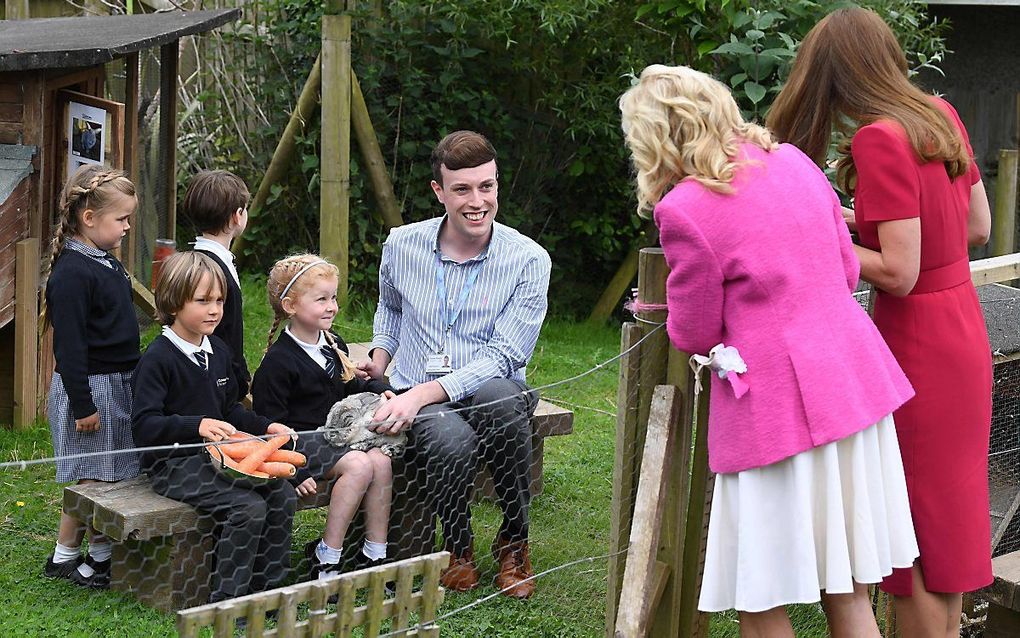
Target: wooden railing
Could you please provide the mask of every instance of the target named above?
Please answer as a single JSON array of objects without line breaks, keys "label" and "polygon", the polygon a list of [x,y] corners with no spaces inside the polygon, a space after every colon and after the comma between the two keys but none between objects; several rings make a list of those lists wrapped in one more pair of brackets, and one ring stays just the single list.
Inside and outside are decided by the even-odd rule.
[{"label": "wooden railing", "polygon": [[[360,571],[342,574],[335,578],[303,583],[180,611],[177,615],[177,627],[181,638],[199,637],[201,629],[212,626],[215,638],[234,636],[238,618],[246,619],[246,636],[252,638],[298,636],[313,638],[330,635],[340,638],[350,637],[354,628],[363,627],[364,638],[374,638],[380,635],[384,619],[392,619],[387,632],[399,632],[400,636],[439,637],[439,628],[432,623],[445,594],[439,583],[440,571],[449,564],[449,552],[439,552]],[[396,583],[396,597],[386,599],[385,586],[389,580]],[[335,610],[327,611],[328,599],[334,595],[338,595]],[[266,628],[267,614],[275,615],[275,628]],[[356,607],[356,600],[363,591],[365,604]],[[299,618],[299,605],[307,607],[307,614]],[[415,590],[415,579],[422,576],[421,585]],[[417,615],[412,626],[411,614]]]}]

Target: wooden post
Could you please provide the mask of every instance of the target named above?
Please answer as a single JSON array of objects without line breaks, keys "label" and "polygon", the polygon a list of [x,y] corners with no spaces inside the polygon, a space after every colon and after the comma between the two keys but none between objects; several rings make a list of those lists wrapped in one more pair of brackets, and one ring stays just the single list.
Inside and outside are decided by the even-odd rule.
[{"label": "wooden post", "polygon": [[323,15],[322,20],[322,81],[320,183],[320,254],[339,268],[338,301],[341,307],[345,305],[347,297],[349,260],[349,225],[350,147],[351,117],[351,16],[345,15]]},{"label": "wooden post", "polygon": [[998,172],[995,189],[995,209],[993,213],[993,227],[991,235],[992,247],[992,256],[1000,256],[1014,252],[1016,227],[1018,151],[1014,149],[1002,149],[999,154]]},{"label": "wooden post", "polygon": [[37,364],[38,344],[40,243],[38,238],[30,238],[18,242],[16,246],[15,277],[15,307],[14,402],[13,426],[17,429],[32,427],[37,415]]},{"label": "wooden post", "polygon": [[[296,135],[304,130],[305,125],[318,106],[318,95],[321,84],[321,53],[317,57],[299,96],[293,112],[277,145],[269,165],[260,182],[249,211],[249,224],[258,218],[274,185],[280,182],[292,165],[296,146]],[[245,234],[233,241],[232,249],[239,262],[243,261],[242,250],[245,244]]]},{"label": "wooden post", "polygon": [[631,511],[638,477],[636,467],[639,460],[635,451],[638,425],[638,383],[640,371],[640,351],[634,348],[641,336],[641,327],[634,323],[625,323],[622,328],[621,352],[628,352],[620,359],[620,366],[617,405],[617,419],[614,463],[609,554],[606,630],[607,636],[614,636],[617,616],[618,602],[622,588],[626,562],[626,556],[619,553],[628,547],[630,531]]},{"label": "wooden post", "polygon": [[[639,247],[634,247],[625,258],[590,313],[587,321],[595,323],[602,323],[608,320],[630,287],[638,271],[638,263]],[[654,224],[646,224],[643,232],[647,242],[653,244],[658,241],[658,230]]]},{"label": "wooden post", "polygon": [[29,0],[5,0],[5,20],[17,20],[30,18]]},{"label": "wooden post", "polygon": [[392,183],[386,169],[385,162],[372,123],[365,99],[356,75],[351,71],[352,85],[352,125],[372,186],[381,217],[387,230],[403,225],[400,208],[393,191]]},{"label": "wooden post", "polygon": [[157,199],[165,216],[165,227],[162,231],[164,237],[174,239],[176,234],[176,156],[178,123],[177,118],[177,91],[179,40],[174,41],[160,47],[160,107],[158,169],[163,172],[165,183],[162,188],[157,190]]},{"label": "wooden post", "polygon": [[677,429],[683,404],[679,389],[668,384],[655,387],[651,405],[639,483],[635,501],[628,556],[617,618],[616,635],[625,638],[637,638],[647,634],[653,609],[658,606],[659,596],[670,573],[669,568],[656,560],[662,520],[666,503],[665,494],[672,471]]},{"label": "wooden post", "polygon": [[[125,89],[125,109],[124,121],[125,131],[123,165],[130,179],[137,184],[139,178],[138,171],[138,117],[139,95],[139,52],[132,52],[125,57],[125,70],[126,74]],[[133,230],[126,236],[122,249],[122,261],[129,273],[135,274],[137,270],[137,258],[138,232]],[[134,218],[131,225],[136,225]]]}]

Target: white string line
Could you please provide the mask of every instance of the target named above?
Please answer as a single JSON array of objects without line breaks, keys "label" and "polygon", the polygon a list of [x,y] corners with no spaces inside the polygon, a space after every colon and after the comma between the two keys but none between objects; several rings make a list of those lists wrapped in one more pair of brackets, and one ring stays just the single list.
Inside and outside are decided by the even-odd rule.
[{"label": "white string line", "polygon": [[441,615],[429,622],[379,635],[378,638],[388,638],[394,636],[403,635],[409,632],[434,628],[437,623],[488,601],[513,588],[522,583],[528,582],[568,567],[584,563],[592,563],[596,561],[608,559],[625,553],[629,550],[629,546],[616,552],[598,556],[581,558],[540,572],[520,581],[515,585],[497,591],[463,606]]},{"label": "white string line", "polygon": [[[597,364],[588,370],[568,378],[526,390],[518,394],[484,403],[445,410],[423,417],[418,415],[409,419],[388,419],[377,423],[373,422],[373,427],[395,423],[401,420],[414,421],[420,418],[433,418],[492,406],[512,399],[517,396],[526,396],[579,380],[607,367],[634,350],[664,327],[665,323],[659,323],[645,335],[628,349],[606,361]],[[12,468],[25,469],[30,465],[53,463],[62,460],[79,459],[120,454],[134,454],[142,452],[166,451],[209,447],[222,443],[256,440],[268,440],[280,434],[253,435],[246,439],[231,439],[227,441],[180,444],[128,448],[115,450],[81,453],[70,455],[4,462],[0,463],[0,470]],[[294,432],[292,436],[298,437],[322,433],[318,430]]]}]

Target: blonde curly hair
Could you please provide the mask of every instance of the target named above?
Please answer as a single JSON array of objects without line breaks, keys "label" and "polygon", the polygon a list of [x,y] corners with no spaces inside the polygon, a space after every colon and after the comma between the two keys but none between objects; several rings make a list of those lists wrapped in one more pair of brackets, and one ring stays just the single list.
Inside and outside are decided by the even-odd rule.
[{"label": "blonde curly hair", "polygon": [[716,193],[732,193],[731,182],[740,163],[736,158],[740,143],[749,142],[770,152],[778,145],[767,129],[756,124],[745,122],[735,101],[725,85],[706,74],[686,67],[655,64],[645,68],[636,83],[620,97],[622,126],[637,174],[638,215],[647,216],[669,189],[688,176]]}]

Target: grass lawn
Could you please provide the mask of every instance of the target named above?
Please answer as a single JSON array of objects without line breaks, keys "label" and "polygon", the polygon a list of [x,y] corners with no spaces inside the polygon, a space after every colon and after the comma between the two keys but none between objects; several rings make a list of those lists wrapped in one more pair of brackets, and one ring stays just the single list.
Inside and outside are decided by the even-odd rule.
[{"label": "grass lawn", "polygon": [[[55,582],[41,577],[42,566],[53,547],[61,500],[61,488],[53,481],[53,466],[44,464],[17,470],[0,470],[0,510],[3,514],[0,557],[0,634],[28,636],[166,636],[174,634],[173,616],[148,609],[124,594],[87,592],[66,581]],[[609,366],[582,379],[548,389],[543,396],[567,404],[575,410],[574,434],[547,439],[545,446],[545,489],[533,503],[531,530],[532,559],[537,571],[608,553],[617,377],[617,366]],[[539,579],[536,595],[526,603],[498,597],[441,621],[443,636],[531,637],[538,636],[603,636],[608,561],[596,560],[560,570]],[[532,385],[543,385],[572,377],[619,353],[619,330],[615,327],[594,327],[550,319],[545,326],[528,373]],[[497,508],[484,502],[473,509],[483,587],[468,594],[448,593],[440,614],[449,612],[495,592],[491,584],[496,565],[486,549],[500,522]],[[264,349],[270,318],[261,283],[250,279],[244,285],[246,304],[246,356],[254,370]],[[45,457],[51,455],[50,437],[44,423],[34,430],[16,433],[0,428],[0,446],[3,461]],[[349,342],[371,339],[371,311],[357,310],[336,320],[337,331]],[[299,512],[295,524],[294,548],[318,536],[324,523],[324,510]],[[803,608],[799,635],[826,635],[812,608]],[[719,615],[713,623],[712,636],[737,636],[737,625],[730,619]],[[146,342],[159,332],[155,326],[144,335]]]}]

